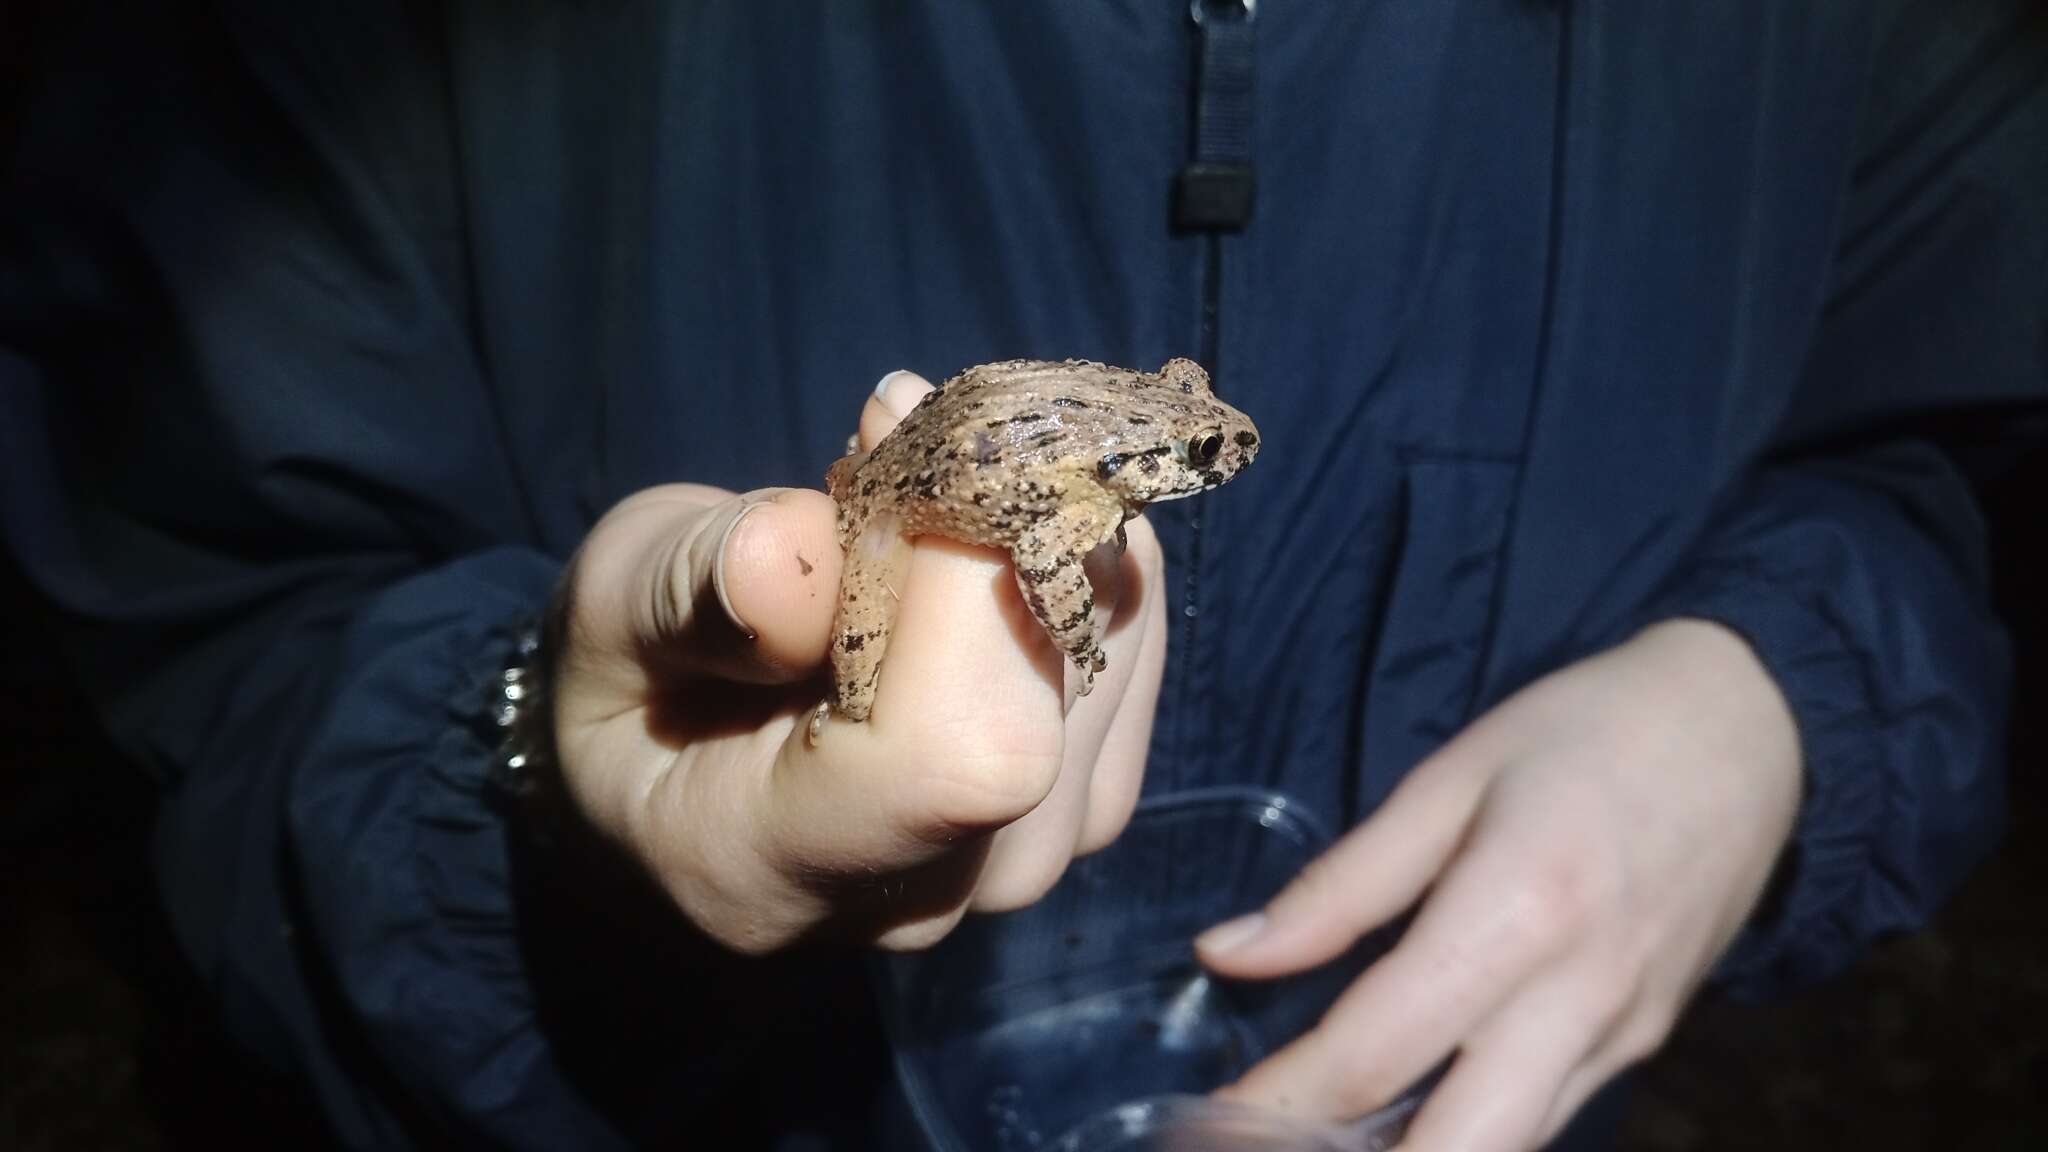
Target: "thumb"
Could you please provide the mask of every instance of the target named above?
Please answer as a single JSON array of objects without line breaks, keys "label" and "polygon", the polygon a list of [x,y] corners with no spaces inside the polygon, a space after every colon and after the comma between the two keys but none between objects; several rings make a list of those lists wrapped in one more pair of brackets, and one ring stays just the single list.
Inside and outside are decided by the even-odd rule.
[{"label": "thumb", "polygon": [[1485,780],[1452,744],[1415,769],[1374,815],[1313,861],[1260,911],[1212,927],[1194,942],[1203,964],[1225,975],[1243,978],[1273,977],[1301,971],[1337,958],[1364,934],[1387,923],[1415,904],[1457,851],[1476,810]]},{"label": "thumb", "polygon": [[[749,683],[782,683],[806,677],[825,660],[843,558],[836,530],[836,506],[830,497],[810,489],[764,489],[713,502],[720,491],[695,485],[676,485],[642,494],[671,510],[639,567],[644,580],[634,638],[647,654],[683,673]],[[871,450],[933,387],[920,376],[900,369],[881,378],[862,413],[857,447]]]},{"label": "thumb", "polygon": [[674,676],[765,684],[793,682],[811,674],[824,658],[841,565],[831,498],[807,489],[764,489],[735,496],[697,485],[669,485],[640,492],[614,509],[592,533],[573,568],[567,653],[587,652],[607,665],[640,667]]},{"label": "thumb", "polygon": [[783,683],[808,676],[824,659],[842,557],[834,535],[834,505],[825,495],[802,488],[750,492],[676,520],[641,568],[646,581],[641,637],[649,658],[699,676],[749,683]]}]

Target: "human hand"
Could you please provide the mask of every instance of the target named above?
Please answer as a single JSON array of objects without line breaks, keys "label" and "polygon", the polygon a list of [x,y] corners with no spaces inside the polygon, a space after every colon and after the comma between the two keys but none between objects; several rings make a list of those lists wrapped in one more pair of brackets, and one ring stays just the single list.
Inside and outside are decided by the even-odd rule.
[{"label": "human hand", "polygon": [[1682,1006],[1758,902],[1797,815],[1802,766],[1795,724],[1775,684],[1740,637],[1712,623],[1680,619],[1650,627],[1624,644],[1544,678],[1496,707],[1415,769],[1377,813],[1307,868],[1259,914],[1213,928],[1197,942],[1202,960],[1217,972],[1246,979],[1279,976],[1321,964],[1428,895],[1401,941],[1346,991],[1315,1028],[1257,1066],[1221,1094],[1322,1118],[1354,1118],[1385,1104],[1455,1051],[1458,1058],[1410,1127],[1403,1149],[1516,1152],[1546,1143],[1597,1088],[1661,1044]]},{"label": "human hand", "polygon": [[[1102,549],[1090,562],[1109,665],[1090,696],[1075,702],[1060,655],[1025,609],[1002,554],[929,537],[916,542],[873,713],[866,723],[835,722],[814,748],[802,730],[817,699],[842,566],[831,498],[810,489],[763,490],[742,495],[682,483],[646,490],[620,503],[590,532],[557,596],[552,692],[557,752],[567,793],[592,824],[643,864],[697,928],[737,952],[763,953],[825,928],[892,947],[919,947],[940,939],[966,909],[1019,907],[1052,886],[1073,856],[1108,843],[1134,808],[1163,664],[1165,635],[1158,542],[1141,519],[1130,522],[1124,556]],[[862,412],[859,437],[870,448],[931,386],[899,372]]]}]

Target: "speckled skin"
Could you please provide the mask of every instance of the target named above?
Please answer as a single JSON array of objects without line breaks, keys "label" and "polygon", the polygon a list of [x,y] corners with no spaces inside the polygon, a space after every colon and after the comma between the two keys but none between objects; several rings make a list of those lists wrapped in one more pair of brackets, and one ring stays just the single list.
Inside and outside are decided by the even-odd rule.
[{"label": "speckled skin", "polygon": [[970,368],[927,395],[871,453],[851,453],[831,465],[826,481],[838,505],[838,530],[846,559],[831,650],[835,695],[814,715],[809,733],[814,740],[830,709],[858,722],[868,717],[895,613],[902,537],[931,534],[1010,551],[1020,591],[1031,611],[1083,673],[1083,695],[1105,663],[1093,630],[1093,599],[1082,561],[1098,544],[1123,538],[1123,522],[1151,503],[1192,495],[1227,482],[1257,455],[1258,433],[1248,417],[1214,397],[1206,372],[1191,360],[1173,359],[1151,375],[1092,362],[1007,361]]}]

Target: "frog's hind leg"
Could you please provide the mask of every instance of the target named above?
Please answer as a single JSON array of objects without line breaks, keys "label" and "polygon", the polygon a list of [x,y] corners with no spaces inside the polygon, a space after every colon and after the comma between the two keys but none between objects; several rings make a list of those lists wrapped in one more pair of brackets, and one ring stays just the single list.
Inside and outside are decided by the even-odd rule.
[{"label": "frog's hind leg", "polygon": [[1028,607],[1056,644],[1082,672],[1079,695],[1089,694],[1094,674],[1104,669],[1106,662],[1095,635],[1093,590],[1085,572],[1085,558],[1094,547],[1119,535],[1123,518],[1121,506],[1113,501],[1089,501],[1064,506],[1046,520],[1023,533],[1012,548],[1018,586]]},{"label": "frog's hind leg", "polygon": [[870,715],[881,664],[897,614],[899,593],[911,553],[899,516],[887,515],[873,518],[846,551],[830,650],[833,679],[833,695],[814,712],[806,737],[815,744],[827,715],[834,709],[849,720],[864,721]]}]

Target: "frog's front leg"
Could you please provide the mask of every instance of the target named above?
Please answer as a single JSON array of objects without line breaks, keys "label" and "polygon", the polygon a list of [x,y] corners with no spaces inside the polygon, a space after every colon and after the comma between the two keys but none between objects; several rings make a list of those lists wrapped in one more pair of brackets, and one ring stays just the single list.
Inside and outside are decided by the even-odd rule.
[{"label": "frog's front leg", "polygon": [[1054,641],[1082,672],[1079,695],[1089,694],[1094,674],[1104,668],[1106,661],[1098,643],[1093,623],[1094,593],[1085,571],[1084,558],[1097,546],[1118,536],[1124,519],[1121,503],[1106,499],[1069,503],[1023,533],[1012,548],[1017,583],[1029,608]]},{"label": "frog's front leg", "polygon": [[886,513],[870,520],[847,550],[830,649],[833,684],[833,696],[815,710],[807,729],[807,739],[815,744],[829,712],[836,710],[848,719],[863,722],[870,715],[880,670],[897,614],[898,600],[910,553],[900,516]]}]

